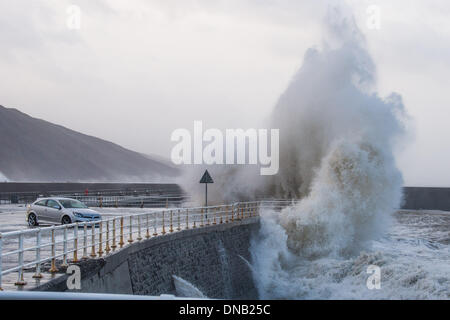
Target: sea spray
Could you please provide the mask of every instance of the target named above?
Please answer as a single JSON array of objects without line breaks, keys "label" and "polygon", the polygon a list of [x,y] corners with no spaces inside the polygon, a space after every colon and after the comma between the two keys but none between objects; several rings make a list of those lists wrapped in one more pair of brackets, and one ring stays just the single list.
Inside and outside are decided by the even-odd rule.
[{"label": "sea spray", "polygon": [[189,282],[185,280],[180,277],[173,275],[172,277],[173,279],[177,297],[199,298],[206,298],[206,297],[199,289]]},{"label": "sea spray", "polygon": [[[252,241],[252,253],[256,280],[262,298],[296,298],[313,297],[309,292],[321,292],[313,298],[327,298],[333,295],[333,285],[344,280],[352,268],[352,263],[345,260],[357,255],[370,241],[383,235],[389,226],[390,214],[399,206],[401,199],[402,176],[396,166],[393,151],[396,140],[403,132],[402,118],[404,110],[400,95],[394,94],[384,99],[372,91],[374,84],[374,65],[365,47],[364,39],[352,18],[341,16],[339,12],[331,11],[327,20],[330,33],[321,50],[311,49],[307,51],[303,64],[275,108],[272,119],[274,126],[280,126],[280,173],[271,180],[271,189],[280,196],[302,198],[296,205],[286,208],[279,213],[267,212],[262,214],[262,227],[258,240]],[[316,279],[322,276],[331,284],[320,290],[323,283]],[[355,273],[361,277],[366,275],[362,267]],[[364,281],[358,283],[364,287]]]}]

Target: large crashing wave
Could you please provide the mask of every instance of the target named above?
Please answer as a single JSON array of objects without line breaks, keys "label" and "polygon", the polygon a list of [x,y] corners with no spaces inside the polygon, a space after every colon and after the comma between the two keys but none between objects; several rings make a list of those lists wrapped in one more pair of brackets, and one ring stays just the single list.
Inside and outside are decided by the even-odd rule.
[{"label": "large crashing wave", "polygon": [[[308,277],[317,277],[317,271],[326,266],[335,266],[335,259],[352,256],[363,248],[367,241],[379,236],[388,227],[390,213],[400,205],[402,178],[393,158],[393,148],[395,141],[403,132],[402,119],[404,112],[400,96],[395,93],[383,99],[373,92],[374,80],[374,65],[365,47],[364,39],[352,18],[345,18],[334,12],[328,16],[330,37],[324,42],[321,50],[311,49],[306,53],[303,64],[286,91],[281,97],[273,113],[272,127],[280,128],[280,172],[265,187],[280,196],[302,198],[298,204],[276,213],[268,211],[262,213],[262,227],[260,235],[252,244],[252,250],[256,281],[262,298],[289,298],[304,297],[308,287]],[[297,277],[302,279],[300,289]]]}]

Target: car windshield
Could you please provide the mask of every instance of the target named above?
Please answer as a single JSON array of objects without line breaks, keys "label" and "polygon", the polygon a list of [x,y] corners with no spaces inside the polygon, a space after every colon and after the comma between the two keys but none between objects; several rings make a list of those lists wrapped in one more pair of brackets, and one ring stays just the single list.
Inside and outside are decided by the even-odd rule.
[{"label": "car windshield", "polygon": [[59,200],[63,207],[68,209],[73,208],[88,208],[86,205],[81,202],[77,200]]}]

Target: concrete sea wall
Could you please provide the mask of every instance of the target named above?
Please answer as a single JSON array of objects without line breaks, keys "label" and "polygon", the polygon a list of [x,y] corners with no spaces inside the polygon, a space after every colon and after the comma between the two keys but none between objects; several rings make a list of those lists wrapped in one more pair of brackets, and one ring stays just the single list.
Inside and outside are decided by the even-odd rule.
[{"label": "concrete sea wall", "polygon": [[[250,218],[243,221],[226,224],[219,224],[203,228],[191,229],[143,240],[126,247],[107,257],[84,261],[80,263],[82,279],[80,292],[101,293],[117,293],[141,295],[177,294],[173,276],[177,276],[191,283],[205,295],[210,298],[243,299],[257,299],[257,293],[248,263],[250,259],[249,245],[252,234],[257,231],[259,224],[259,218]],[[63,275],[35,289],[42,291],[67,291],[66,275]]]},{"label": "concrete sea wall", "polygon": [[419,210],[423,209],[426,210],[439,210],[450,211],[450,188],[424,187],[404,187],[403,191],[404,195],[404,200],[402,204],[402,209],[406,209]]}]

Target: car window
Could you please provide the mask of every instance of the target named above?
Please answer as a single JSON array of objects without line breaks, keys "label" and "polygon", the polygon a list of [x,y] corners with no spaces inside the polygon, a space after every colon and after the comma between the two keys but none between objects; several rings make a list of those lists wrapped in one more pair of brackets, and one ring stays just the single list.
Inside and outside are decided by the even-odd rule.
[{"label": "car window", "polygon": [[60,208],[60,206],[56,201],[52,200],[48,200],[47,203],[47,207],[55,208],[56,209]]},{"label": "car window", "polygon": [[47,206],[46,205],[47,200],[42,200],[37,202],[36,201],[35,205],[43,206]]},{"label": "car window", "polygon": [[79,209],[84,208],[88,208],[86,205],[81,202],[77,200],[73,200],[67,199],[69,200],[59,200],[63,207],[68,209],[72,208]]}]

